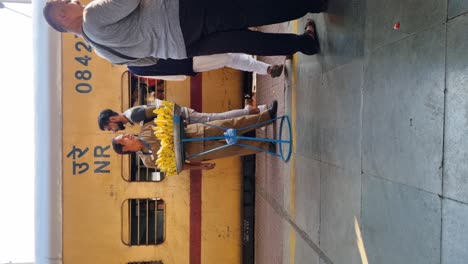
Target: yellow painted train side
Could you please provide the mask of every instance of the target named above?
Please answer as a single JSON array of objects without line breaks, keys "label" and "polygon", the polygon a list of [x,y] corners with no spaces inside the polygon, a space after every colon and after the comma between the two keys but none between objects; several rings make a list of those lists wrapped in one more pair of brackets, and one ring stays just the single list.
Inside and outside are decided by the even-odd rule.
[{"label": "yellow painted train side", "polygon": [[[99,130],[97,123],[98,113],[106,107],[120,112],[131,106],[128,77],[125,67],[112,65],[98,57],[82,39],[65,33],[61,38],[62,138],[55,139],[62,145],[62,252],[63,262],[69,264],[116,263],[120,264],[135,263],[191,263],[241,263],[241,196],[242,190],[240,158],[230,158],[217,161],[217,167],[212,171],[204,172],[198,185],[194,185],[190,173],[184,172],[178,176],[166,177],[160,181],[131,181],[131,157],[114,154],[110,141],[116,134]],[[201,102],[203,112],[217,112],[240,108],[242,104],[242,77],[240,72],[226,69],[205,73],[201,76],[202,92]],[[182,82],[167,82],[165,88],[165,98],[184,106],[191,106],[190,90],[193,83],[190,78]],[[138,237],[136,245],[133,236],[137,236],[131,226],[135,226],[135,219],[142,222],[135,227],[139,236],[144,224],[147,231],[151,229],[143,221],[163,223],[161,232],[161,225],[154,228],[155,235],[146,233],[147,238]],[[144,217],[146,212],[140,208],[145,208],[147,215],[156,210],[154,218]],[[194,236],[198,227],[200,234]],[[198,197],[199,206],[194,205]],[[198,213],[201,217],[194,220]]]}]

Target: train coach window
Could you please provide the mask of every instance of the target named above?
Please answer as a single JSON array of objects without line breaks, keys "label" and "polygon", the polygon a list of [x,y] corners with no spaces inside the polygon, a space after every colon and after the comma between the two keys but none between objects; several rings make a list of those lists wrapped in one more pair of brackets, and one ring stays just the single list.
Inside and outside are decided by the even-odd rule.
[{"label": "train coach window", "polygon": [[130,262],[126,264],[163,264],[163,262],[161,261],[144,261],[142,262]]},{"label": "train coach window", "polygon": [[149,78],[137,76],[130,73],[126,72],[124,80],[128,81],[128,90],[129,106],[143,105],[147,104],[151,104],[154,102],[155,98],[163,100],[165,97],[165,81]]},{"label": "train coach window", "polygon": [[[121,82],[122,86],[122,104],[123,110],[134,106],[141,105],[153,104],[156,99],[165,99],[165,87],[166,83],[164,81],[150,78],[140,77],[132,74],[127,70],[122,76]],[[146,168],[140,160],[137,155],[133,154],[128,158],[128,167],[126,166],[124,170],[130,172],[122,175],[123,179],[130,182],[154,182],[163,181],[165,174],[155,169]],[[126,158],[124,162],[127,162]]]},{"label": "train coach window", "polygon": [[130,154],[129,165],[130,170],[129,177],[131,178],[127,179],[127,181],[136,182],[149,182],[154,181],[158,182],[163,180],[165,177],[164,173],[152,168],[148,168],[144,166],[140,158],[135,154]]},{"label": "train coach window", "polygon": [[130,246],[153,245],[157,245],[164,242],[165,224],[165,204],[163,200],[159,198],[153,198],[149,199],[130,199],[125,202],[122,207],[122,218],[123,222],[122,237],[123,243]]}]

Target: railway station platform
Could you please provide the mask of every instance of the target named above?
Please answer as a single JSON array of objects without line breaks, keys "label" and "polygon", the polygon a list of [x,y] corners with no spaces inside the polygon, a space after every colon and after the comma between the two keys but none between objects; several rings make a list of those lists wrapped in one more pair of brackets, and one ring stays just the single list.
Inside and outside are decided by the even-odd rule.
[{"label": "railway station platform", "polygon": [[[285,164],[275,157],[258,153],[256,162],[255,263],[260,264],[354,264],[363,263],[394,264],[445,264],[468,263],[468,84],[468,2],[463,0],[426,1],[380,0],[330,0],[328,13],[310,15],[316,22],[321,45],[321,54],[313,56],[298,55],[287,61],[287,74],[279,78],[257,77],[257,103],[268,103],[275,99],[279,101],[279,114],[288,114],[291,118],[295,142],[291,160]],[[303,32],[304,18],[298,21],[263,27],[259,30],[270,32]],[[275,64],[284,61],[284,57],[259,58]],[[263,133],[272,134],[271,128]]]}]

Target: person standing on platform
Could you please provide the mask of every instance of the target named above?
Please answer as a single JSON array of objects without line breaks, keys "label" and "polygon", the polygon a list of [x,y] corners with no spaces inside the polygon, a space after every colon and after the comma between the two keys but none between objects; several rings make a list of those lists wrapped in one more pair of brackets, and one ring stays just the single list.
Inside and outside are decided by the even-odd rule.
[{"label": "person standing on platform", "polygon": [[133,74],[162,80],[185,80],[187,76],[194,76],[198,73],[221,68],[228,67],[248,72],[253,72],[262,75],[268,75],[274,78],[278,77],[282,74],[284,66],[282,65],[272,65],[256,60],[251,56],[246,54],[232,53],[227,53],[223,54],[219,54],[203,56],[198,56],[190,58],[178,60],[168,59],[159,59],[157,63],[149,66],[128,66],[129,71]]},{"label": "person standing on platform", "polygon": [[76,0],[48,0],[43,10],[44,17],[52,28],[58,31],[72,33],[82,36],[95,50],[99,55],[114,64],[125,64],[131,66],[146,66],[155,64],[158,59],[183,59],[198,56],[227,53],[243,53],[266,56],[279,55],[290,55],[296,52],[312,55],[319,52],[319,43],[314,24],[312,29],[303,34],[267,33],[251,30],[247,28],[289,21],[302,17],[308,12],[318,13],[326,10],[327,0],[224,0],[201,0],[197,1],[187,0],[156,1],[152,0],[94,0],[85,6]]},{"label": "person standing on platform", "polygon": [[[156,162],[156,154],[161,147],[160,142],[154,134],[155,123],[147,122],[142,127],[138,136],[127,134],[122,134],[113,138],[112,145],[115,152],[122,155],[126,154],[137,153],[145,166],[149,168],[157,168]],[[214,168],[215,163],[204,163],[204,161],[209,161],[222,158],[254,154],[261,151],[234,145],[230,145],[221,149],[217,149],[226,145],[226,143],[219,140],[209,140],[205,141],[191,141],[184,144],[185,157],[190,157],[213,149],[217,150],[198,156],[185,163],[184,170],[188,169],[195,170],[208,170]],[[266,126],[270,124],[268,121],[276,117],[277,107],[277,103],[275,100],[269,109],[258,114],[222,120],[213,121],[206,124],[202,123],[189,124],[185,129],[184,133],[186,138],[194,138],[215,137],[224,135],[224,131],[213,126],[228,128],[241,129],[257,124],[265,123],[261,126]],[[239,140],[239,143],[249,145],[258,149],[270,150],[272,146],[271,142],[251,140]],[[240,136],[255,129],[254,128],[248,129],[238,130],[238,135]]]},{"label": "person standing on platform", "polygon": [[[154,110],[161,107],[162,101],[158,99],[155,99],[154,105],[145,105],[132,107],[122,113],[118,113],[110,109],[106,109],[100,112],[98,119],[98,125],[101,130],[117,132],[125,129],[125,126],[132,126],[135,124],[142,126],[146,123],[154,120],[157,116],[154,112]],[[249,115],[256,114],[267,109],[267,105],[261,105],[256,108],[247,106],[243,109],[238,109],[220,113],[201,113],[187,107],[181,107],[181,113],[182,117],[190,121],[197,122],[210,122],[210,121],[227,119]]]}]

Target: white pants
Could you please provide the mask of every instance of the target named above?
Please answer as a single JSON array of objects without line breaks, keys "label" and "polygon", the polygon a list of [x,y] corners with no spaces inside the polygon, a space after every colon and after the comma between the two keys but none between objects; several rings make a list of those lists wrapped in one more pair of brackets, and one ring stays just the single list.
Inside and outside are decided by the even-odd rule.
[{"label": "white pants", "polygon": [[[199,122],[203,122],[203,123],[212,121],[217,120],[222,120],[234,118],[249,115],[252,107],[247,106],[243,109],[239,109],[218,113],[202,113],[198,112],[193,109],[186,107],[182,107],[181,111],[184,118],[188,118],[190,123]],[[257,106],[261,112],[266,111],[267,109],[266,105]]]},{"label": "white pants", "polygon": [[[267,75],[268,66],[272,65],[256,60],[251,56],[246,54],[238,53],[225,53],[223,54],[218,54],[203,56],[197,56],[193,57],[193,71],[198,73],[221,68],[227,67],[240,70],[249,72],[253,72],[262,75]],[[171,81],[180,81],[186,79],[186,75],[174,75],[170,76],[146,76],[152,78]]]},{"label": "white pants", "polygon": [[193,58],[193,68],[194,72],[203,72],[220,68],[227,67],[244,71],[258,73],[256,74],[266,75],[269,64],[259,61],[255,59],[251,56],[246,54],[238,53],[226,53],[222,54],[218,54],[205,56],[197,56]]}]

